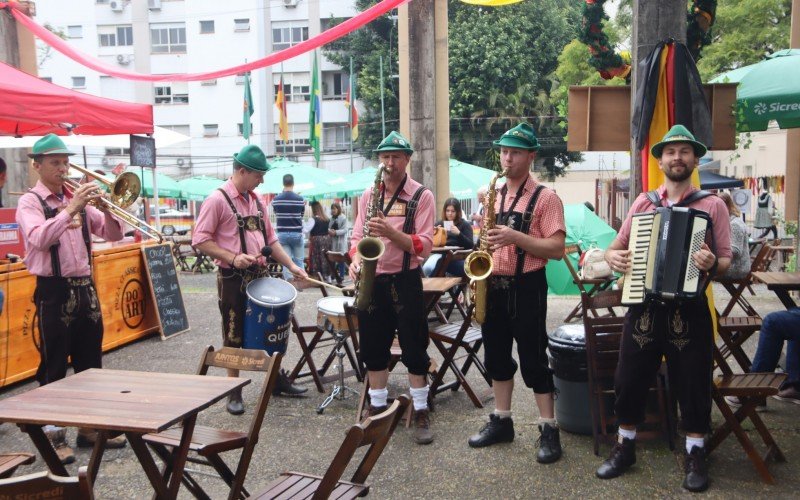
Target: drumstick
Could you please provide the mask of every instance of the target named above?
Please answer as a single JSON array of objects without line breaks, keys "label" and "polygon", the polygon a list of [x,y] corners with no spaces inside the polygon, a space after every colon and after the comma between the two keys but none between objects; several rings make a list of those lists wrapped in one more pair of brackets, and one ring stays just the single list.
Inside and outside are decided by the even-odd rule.
[{"label": "drumstick", "polygon": [[341,291],[341,288],[332,284],[326,283],[325,282],[310,278],[311,277],[303,277],[302,279],[306,280],[315,284],[333,289]]}]

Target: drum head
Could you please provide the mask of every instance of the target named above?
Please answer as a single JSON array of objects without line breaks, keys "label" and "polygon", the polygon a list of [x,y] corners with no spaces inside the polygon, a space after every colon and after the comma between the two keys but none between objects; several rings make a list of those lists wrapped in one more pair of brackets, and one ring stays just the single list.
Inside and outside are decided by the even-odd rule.
[{"label": "drum head", "polygon": [[286,305],[294,302],[297,296],[297,291],[293,285],[281,279],[269,277],[254,280],[247,285],[246,292],[249,299],[255,303],[265,307]]},{"label": "drum head", "polygon": [[317,305],[318,311],[330,316],[344,316],[344,305],[346,304],[352,306],[354,302],[354,297],[325,297],[317,300]]}]

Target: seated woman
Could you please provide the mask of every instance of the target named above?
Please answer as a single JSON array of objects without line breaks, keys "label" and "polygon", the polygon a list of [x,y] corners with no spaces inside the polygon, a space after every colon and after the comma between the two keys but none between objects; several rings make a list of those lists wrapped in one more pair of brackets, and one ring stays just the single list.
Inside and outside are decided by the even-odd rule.
[{"label": "seated woman", "polygon": [[747,276],[751,267],[747,228],[741,216],[741,212],[733,201],[731,196],[727,192],[723,192],[716,195],[725,202],[729,212],[731,229],[731,249],[733,254],[730,266],[726,273],[717,277],[720,279],[727,279],[736,280],[741,279]]},{"label": "seated woman", "polygon": [[[442,214],[442,220],[436,221],[435,226],[440,227],[444,227],[447,233],[446,246],[455,246],[464,249],[473,249],[473,240],[472,227],[469,221],[464,219],[460,203],[456,198],[448,198],[444,203]],[[438,262],[443,255],[436,253],[431,255],[426,261],[423,266],[423,271],[426,276],[431,276],[435,270]],[[461,277],[465,277],[464,268],[464,261],[460,260],[449,263],[446,273],[450,275]]]}]

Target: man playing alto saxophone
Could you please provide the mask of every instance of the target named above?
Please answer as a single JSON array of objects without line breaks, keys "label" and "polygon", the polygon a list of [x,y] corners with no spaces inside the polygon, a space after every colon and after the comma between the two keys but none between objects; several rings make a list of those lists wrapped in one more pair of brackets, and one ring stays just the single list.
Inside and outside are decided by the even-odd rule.
[{"label": "man playing alto saxophone", "polygon": [[521,372],[525,385],[533,390],[539,413],[540,444],[536,459],[539,463],[553,463],[561,457],[560,433],[554,418],[553,377],[547,360],[546,304],[548,287],[545,275],[547,259],[561,259],[564,253],[566,232],[562,202],[555,192],[539,184],[530,172],[539,144],[530,124],[522,123],[503,134],[493,145],[500,148],[501,165],[508,181],[495,194],[495,207],[487,207],[486,213],[496,213],[496,221],[486,220],[489,252],[492,252],[493,274],[489,277],[486,318],[482,326],[486,367],[491,377],[496,408],[483,428],[468,440],[471,447],[481,447],[514,440],[514,432],[511,414],[511,400],[517,363],[511,356],[512,344],[516,339]]},{"label": "man playing alto saxophone", "polygon": [[[352,261],[349,272],[352,279],[357,281],[362,260],[356,249],[365,232],[383,242],[385,250],[378,262],[368,304],[358,311],[361,355],[368,371],[370,405],[368,415],[376,415],[387,408],[388,367],[394,334],[397,329],[402,355],[402,361],[408,369],[411,395],[414,403],[415,440],[419,445],[433,442],[429,421],[427,373],[430,360],[426,351],[428,344],[428,330],[424,310],[421,275],[418,268],[431,251],[433,235],[434,197],[430,190],[410,178],[406,171],[413,149],[407,140],[397,132],[391,132],[375,150],[385,169],[382,182],[376,178],[376,188],[367,188],[360,199],[352,236],[350,254]],[[361,291],[371,287],[358,284]]]}]

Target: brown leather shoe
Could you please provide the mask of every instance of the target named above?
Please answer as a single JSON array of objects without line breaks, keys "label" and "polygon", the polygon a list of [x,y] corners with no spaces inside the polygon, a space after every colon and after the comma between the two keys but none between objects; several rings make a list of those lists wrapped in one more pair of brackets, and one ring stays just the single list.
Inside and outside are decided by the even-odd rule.
[{"label": "brown leather shoe", "polygon": [[[78,448],[89,448],[93,447],[98,437],[98,432],[92,429],[80,428],[78,431],[78,435],[76,440]],[[105,449],[117,449],[125,447],[127,442],[124,435],[120,435],[113,438],[106,439]]]},{"label": "brown leather shoe", "polygon": [[62,464],[72,464],[75,460],[74,452],[71,447],[68,446],[66,439],[66,428],[59,428],[56,430],[45,431],[46,436],[50,441],[58,457]]},{"label": "brown leather shoe", "polygon": [[415,427],[413,438],[417,444],[429,444],[433,442],[434,438],[430,428],[430,417],[428,408],[421,410],[415,410],[413,414],[414,427]]}]

